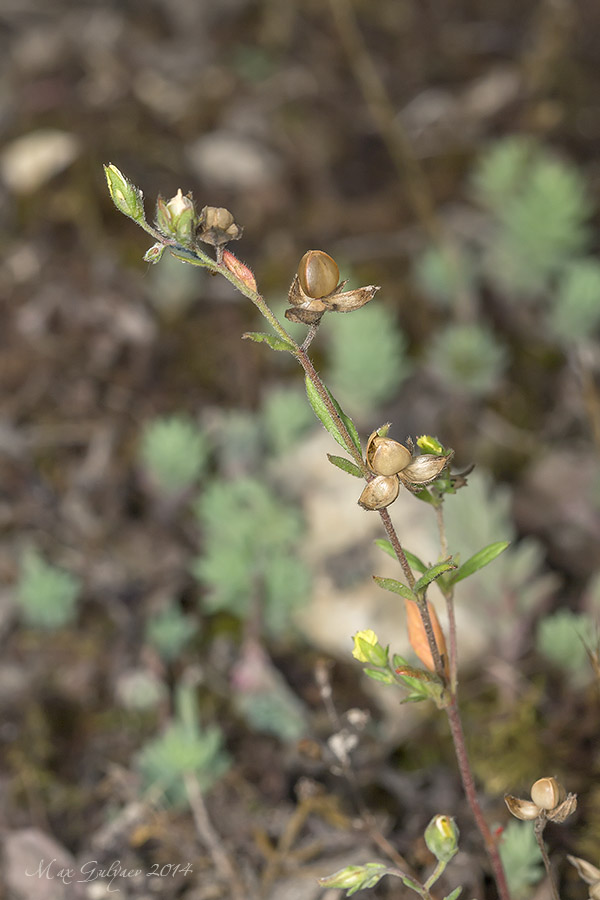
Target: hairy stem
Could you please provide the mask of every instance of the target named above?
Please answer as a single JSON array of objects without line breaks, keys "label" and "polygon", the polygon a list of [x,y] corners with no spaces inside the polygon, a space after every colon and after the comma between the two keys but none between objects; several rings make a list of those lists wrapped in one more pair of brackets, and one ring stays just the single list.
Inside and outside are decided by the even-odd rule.
[{"label": "hairy stem", "polygon": [[464,791],[477,827],[483,839],[485,847],[493,872],[500,900],[510,900],[510,895],[496,840],[494,838],[485,819],[476,793],[473,775],[470,765],[456,694],[452,693],[450,702],[445,708],[454,745],[459,770]]}]

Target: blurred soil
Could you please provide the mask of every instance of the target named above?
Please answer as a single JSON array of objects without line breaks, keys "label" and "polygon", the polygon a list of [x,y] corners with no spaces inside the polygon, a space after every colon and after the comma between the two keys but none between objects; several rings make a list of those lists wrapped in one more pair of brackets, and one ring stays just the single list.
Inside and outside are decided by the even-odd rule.
[{"label": "blurred soil", "polygon": [[[103,897],[100,879],[81,886],[27,874],[43,859],[77,867],[90,860],[142,870],[190,861],[194,871],[185,877],[122,878],[120,897],[201,900],[236,896],[186,813],[141,804],[132,755],[170,716],[172,693],[185,664],[165,664],[143,643],[143,623],[166,595],[195,610],[200,590],[188,570],[199,539],[192,519],[161,512],[145,489],[137,454],[142,423],[160,414],[185,411],[200,420],[212,409],[255,411],[265,386],[300,377],[263,348],[239,340],[245,330],[260,327],[254,310],[224,283],[178,265],[150,268],[142,260],[147,237],[113,208],[105,188],[101,163],[112,162],[143,188],[150,209],[157,195],[192,190],[197,203],[231,208],[245,233],[233,250],[251,265],[266,296],[282,298],[304,250],[321,246],[352,270],[359,284],[381,284],[380,301],[396,312],[416,362],[438,314],[408,279],[410,262],[427,238],[415,209],[410,172],[399,173],[363,96],[328,3],[315,0],[173,0],[169,2],[1,0],[0,5],[0,199],[2,328],[0,332],[0,640],[0,829],[5,853],[0,877],[9,900]],[[477,152],[494,137],[515,132],[531,133],[569,155],[584,171],[595,205],[600,208],[600,5],[564,0],[447,3],[355,0],[355,11],[366,46],[431,190],[438,219],[476,228],[465,202],[465,176]],[[289,640],[268,649],[310,716],[310,733],[300,749],[254,731],[239,720],[228,701],[228,672],[236,653],[236,639],[212,626],[185,661],[202,666],[203,713],[220,721],[234,766],[208,799],[209,811],[247,886],[248,898],[325,898],[315,879],[345,865],[382,855],[356,823],[355,797],[320,747],[331,731],[313,676],[319,649]],[[533,332],[530,352],[516,357],[502,392],[487,404],[461,406],[425,377],[411,382],[411,401],[400,398],[382,413],[412,431],[445,434],[462,465],[475,460],[512,487],[518,533],[538,536],[561,591],[548,602],[575,607],[599,562],[600,513],[590,500],[598,450],[574,368],[557,356],[542,358]],[[356,758],[358,781],[382,831],[416,871],[431,863],[419,836],[432,814],[449,809],[458,819],[464,836],[451,886],[463,882],[466,896],[493,897],[493,890],[469,860],[483,855],[465,812],[443,723],[425,716],[405,744],[368,732]],[[551,696],[535,694],[539,673],[533,668],[508,678],[532,715],[514,738],[524,753],[559,760],[572,789],[587,791],[576,825],[548,833],[553,854],[585,853],[598,864],[600,817],[597,685],[577,696],[556,676]],[[48,559],[82,578],[86,595],[77,624],[51,634],[20,624],[15,593],[21,555],[33,543]],[[485,673],[483,684],[464,675],[468,726],[481,736],[497,713],[497,680]],[[157,709],[140,713],[119,702],[124,677],[140,669],[151,672],[169,687]],[[379,715],[355,667],[339,660],[332,672],[337,708],[369,707]],[[561,863],[562,897],[583,897],[583,887]],[[375,898],[404,896],[396,879],[385,880],[369,894]],[[493,821],[507,821],[500,795],[485,808]],[[510,340],[511,326],[491,304],[490,321]],[[385,418],[376,409],[364,432]]]}]

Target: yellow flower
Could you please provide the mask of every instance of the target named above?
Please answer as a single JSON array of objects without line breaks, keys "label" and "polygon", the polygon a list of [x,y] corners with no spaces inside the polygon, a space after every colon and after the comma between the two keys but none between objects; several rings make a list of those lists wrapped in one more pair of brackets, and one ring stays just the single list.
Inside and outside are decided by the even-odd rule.
[{"label": "yellow flower", "polygon": [[354,646],[352,653],[353,657],[362,662],[370,662],[369,658],[366,656],[361,644],[362,643],[372,646],[376,646],[378,643],[378,638],[374,631],[370,629],[366,629],[358,632],[353,636]]}]

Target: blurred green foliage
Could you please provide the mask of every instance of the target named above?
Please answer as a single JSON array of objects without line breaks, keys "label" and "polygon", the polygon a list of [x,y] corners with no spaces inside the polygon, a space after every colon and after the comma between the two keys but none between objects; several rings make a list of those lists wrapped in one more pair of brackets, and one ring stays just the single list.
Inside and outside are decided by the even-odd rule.
[{"label": "blurred green foliage", "polygon": [[160,489],[169,492],[176,492],[190,487],[202,473],[208,457],[208,449],[206,439],[203,433],[191,419],[182,415],[175,415],[167,417],[158,418],[148,423],[143,430],[140,451],[142,460],[149,473]]},{"label": "blurred green foliage", "polygon": [[48,630],[57,629],[73,622],[76,616],[77,601],[81,593],[82,587],[80,580],[68,572],[47,563],[36,549],[30,548],[22,555],[16,594],[22,617],[27,624],[33,627]]},{"label": "blurred green foliage", "polygon": [[307,567],[297,555],[303,530],[302,520],[296,508],[279,499],[269,486],[256,478],[244,477],[236,479],[215,479],[206,488],[195,504],[195,511],[203,533],[203,553],[193,562],[192,572],[209,589],[203,601],[204,607],[209,613],[224,609],[243,619],[250,615],[256,602],[261,607],[268,630],[277,634],[288,624],[290,613],[309,596],[310,579]]},{"label": "blurred green foliage", "polygon": [[536,638],[536,648],[549,662],[561,669],[576,682],[589,680],[593,674],[584,642],[597,630],[597,623],[587,614],[574,612],[568,609],[562,609],[542,619],[538,626]]},{"label": "blurred green foliage", "polygon": [[201,727],[193,687],[181,684],[177,691],[177,714],[160,736],[146,743],[136,757],[136,765],[142,777],[144,790],[158,789],[167,805],[178,807],[186,805],[187,797],[184,776],[190,773],[197,779],[200,789],[205,792],[222,776],[229,766],[229,757],[222,747],[223,739],[220,729],[216,726]]},{"label": "blurred green foliage", "polygon": [[149,619],[146,626],[146,640],[158,653],[165,662],[170,662],[177,658],[185,647],[193,638],[198,630],[198,623],[191,617],[183,614],[176,605],[171,604]]},{"label": "blurred green foliage", "polygon": [[507,364],[507,354],[505,349],[488,329],[478,323],[450,325],[435,335],[428,348],[428,359],[432,370],[436,373],[440,380],[455,389],[476,396],[481,396],[491,392],[497,387]]},{"label": "blurred green foliage", "polygon": [[510,821],[503,832],[499,848],[511,895],[517,900],[521,900],[531,895],[531,888],[540,881],[544,873],[542,857],[534,834],[532,822]]}]

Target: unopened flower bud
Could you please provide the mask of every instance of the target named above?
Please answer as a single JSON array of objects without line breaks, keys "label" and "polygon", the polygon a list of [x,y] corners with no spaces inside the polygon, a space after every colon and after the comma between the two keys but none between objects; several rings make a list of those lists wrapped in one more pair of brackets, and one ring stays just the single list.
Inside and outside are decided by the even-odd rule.
[{"label": "unopened flower bud", "polygon": [[104,166],[105,175],[111,197],[115,205],[121,212],[140,224],[146,222],[143,204],[143,193],[125,177],[116,166],[110,164]]},{"label": "unopened flower bud", "polygon": [[159,262],[163,254],[165,249],[165,245],[158,242],[148,249],[144,255],[142,259],[146,262],[154,264]]},{"label": "unopened flower bud", "polygon": [[436,438],[429,435],[421,435],[416,442],[418,447],[425,453],[440,455],[444,454],[444,448]]},{"label": "unopened flower bud", "polygon": [[453,819],[444,815],[436,815],[432,819],[426,829],[424,835],[426,844],[431,853],[441,862],[447,862],[451,860],[458,850],[458,845],[459,831]]},{"label": "unopened flower bud", "polygon": [[174,237],[177,241],[185,246],[190,244],[193,237],[196,217],[194,205],[190,195],[183,195],[180,188],[176,195],[166,202],[159,196],[157,203],[156,220],[158,228],[164,233]]},{"label": "unopened flower bud", "polygon": [[376,634],[370,628],[359,632],[353,636],[354,646],[352,654],[359,661],[372,664],[379,667],[385,666],[387,662],[387,651],[380,645]]},{"label": "unopened flower bud", "polygon": [[329,876],[318,879],[319,884],[323,887],[338,888],[353,893],[360,889],[367,889],[375,886],[380,879],[389,871],[385,865],[378,863],[368,863],[362,866],[352,865],[340,870]]},{"label": "unopened flower bud", "polygon": [[224,250],[222,260],[224,266],[236,277],[246,285],[250,290],[255,291],[257,290],[256,280],[250,268],[243,263],[229,251]]}]

